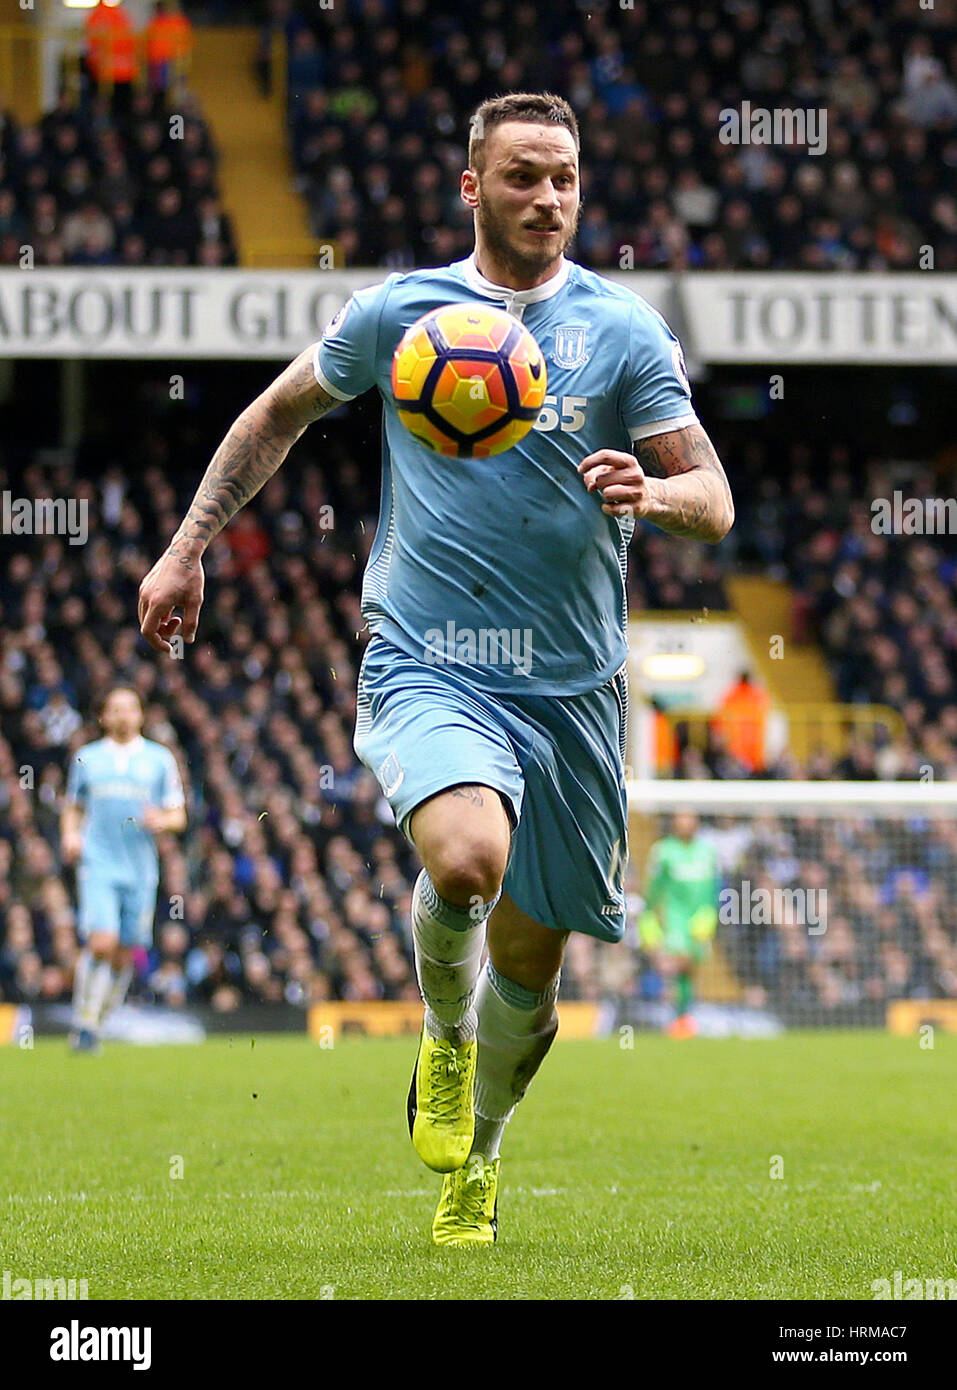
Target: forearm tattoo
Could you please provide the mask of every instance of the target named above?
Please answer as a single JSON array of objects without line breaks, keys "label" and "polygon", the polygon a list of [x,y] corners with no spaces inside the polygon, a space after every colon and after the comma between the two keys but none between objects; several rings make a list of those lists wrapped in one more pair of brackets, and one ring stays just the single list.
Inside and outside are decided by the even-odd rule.
[{"label": "forearm tattoo", "polygon": [[182,523],[168,549],[186,568],[194,568],[202,551],[243,505],[247,503],[279,468],[292,445],[310,423],[340,403],[317,384],[313,371],[311,350],[296,359],[279,378],[238,417],[214,455]]},{"label": "forearm tattoo", "polygon": [[661,506],[649,519],[674,535],[716,542],[728,532],[734,516],[733,502],[725,472],[704,429],[698,424],[675,431],[666,432],[635,443],[636,458],[646,476],[668,480],[667,488],[661,490]]}]

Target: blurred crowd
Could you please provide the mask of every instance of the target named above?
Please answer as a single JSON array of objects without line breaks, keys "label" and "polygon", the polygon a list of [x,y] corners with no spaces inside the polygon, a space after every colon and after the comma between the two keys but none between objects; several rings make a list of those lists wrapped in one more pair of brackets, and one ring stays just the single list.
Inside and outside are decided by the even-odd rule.
[{"label": "blurred crowd", "polygon": [[[58,822],[70,754],[99,733],[92,713],[96,697],[117,681],[134,685],[146,704],[145,734],[175,750],[189,795],[189,831],[160,841],[162,871],[154,949],[138,958],[138,991],[171,1004],[206,1001],[224,1012],[258,999],[297,1005],[324,999],[417,999],[409,930],[410,890],[418,866],[375,782],[352,753],[356,674],[366,638],[359,608],[360,577],[376,527],[377,477],[359,464],[368,427],[349,415],[299,444],[294,456],[210,548],[200,640],[180,660],[156,657],[138,637],[137,585],[179,523],[199,477],[179,461],[199,456],[193,423],[156,425],[146,411],[136,439],[86,441],[75,453],[53,451],[0,478],[17,495],[70,497],[89,502],[90,539],[74,547],[63,537],[7,537],[0,577],[0,998],[64,999],[76,953],[73,884],[59,860]],[[887,464],[872,461],[867,474],[837,451],[828,469],[801,467],[801,445],[792,445],[789,490],[749,484],[767,465],[757,444],[740,454],[717,439],[739,498],[737,549],[793,576],[799,596],[794,629],[817,630],[832,653],[843,699],[885,699],[905,715],[906,736],[833,755],[820,750],[804,768],[787,754],[766,776],[912,778],[929,764],[939,778],[957,779],[957,561],[952,537],[875,537],[854,497],[887,483]],[[870,999],[880,964],[894,960],[895,978],[927,980],[930,966],[865,911],[862,896],[884,881],[860,866],[884,835],[851,821],[851,848],[834,860],[842,841],[810,826],[796,854],[805,886],[817,862],[849,928],[799,949],[789,938],[744,942],[740,955],[757,961],[753,983],[773,993],[789,971],[828,1005],[828,979],[852,968],[829,954],[847,948]],[[632,545],[632,603],[703,610],[703,599],[724,607],[722,576],[734,557],[641,526]],[[592,998],[637,987],[636,958],[577,935],[570,943],[563,988],[568,997]],[[719,743],[705,752],[684,748],[676,776],[753,776]],[[937,826],[921,861],[889,859],[884,872],[954,870],[952,836]],[[939,946],[943,908],[934,888],[931,912],[915,899],[913,932]],[[782,883],[753,852],[766,827],[739,823],[741,864]],[[135,454],[142,467],[102,463]],[[912,485],[935,484],[931,470]]]},{"label": "blurred crowd", "polygon": [[[841,702],[883,704],[900,713],[905,729],[898,735],[883,734],[871,745],[858,740],[839,766],[839,775],[861,778],[917,778],[957,781],[957,533],[938,506],[953,497],[954,450],[943,450],[931,463],[895,463],[835,446],[825,467],[800,444],[792,444],[787,488],[767,477],[767,461],[761,448],[752,449],[751,467],[765,478],[762,486],[741,491],[753,498],[744,520],[768,566],[780,568],[793,590],[792,638],[819,641],[828,657]],[[883,530],[883,516],[893,519],[894,495],[921,516],[920,531]]]},{"label": "blurred crowd", "polygon": [[[60,998],[67,987],[76,950],[70,881],[58,862],[58,816],[69,753],[99,733],[91,713],[96,696],[117,680],[134,685],[147,707],[144,734],[174,748],[189,794],[190,832],[163,838],[156,946],[139,964],[140,986],[171,1005],[199,999],[226,1011],[249,999],[303,1004],[322,998],[417,998],[407,937],[412,860],[372,777],[359,767],[351,748],[357,662],[363,646],[357,581],[374,529],[369,498],[348,458],[322,471],[310,464],[278,475],[210,552],[202,639],[181,661],[148,656],[138,635],[136,604],[139,581],[177,524],[189,497],[170,486],[165,440],[153,437],[153,456],[136,479],[113,468],[96,488],[73,477],[70,464],[29,468],[17,488],[33,496],[70,494],[90,501],[91,532],[87,544],[73,548],[57,536],[12,546],[0,572],[0,655],[0,854],[17,849],[0,876],[0,991],[6,998]],[[322,528],[332,505],[336,529]],[[26,787],[17,770],[31,768]]]},{"label": "blurred crowd", "polygon": [[[758,818],[719,817],[702,832],[717,848],[723,878],[751,905],[726,914],[734,919],[718,927],[718,938],[754,1006],[783,1004],[809,1019],[839,1008],[911,997],[936,999],[957,996],[957,824],[951,819],[794,816],[769,815]],[[775,890],[796,891],[794,899],[784,899],[775,921],[767,923],[757,895],[773,905]],[[787,901],[802,905],[788,916]]]},{"label": "blurred crowd", "polygon": [[[358,585],[375,529],[378,489],[347,421],[324,434],[321,457],[306,443],[209,551],[201,641],[180,660],[158,659],[137,637],[138,582],[178,524],[196,483],[174,461],[197,455],[168,428],[143,427],[133,471],[129,441],[112,440],[107,471],[89,448],[5,470],[0,454],[0,490],[89,500],[90,540],[6,538],[0,569],[0,1000],[66,999],[77,952],[73,884],[59,860],[58,819],[71,752],[97,735],[94,698],[119,680],[141,691],[147,734],[175,750],[189,795],[189,832],[163,838],[155,946],[137,955],[137,992],[175,1006],[198,1001],[225,1012],[257,1000],[299,1006],[325,999],[417,999],[409,927],[410,891],[418,865],[371,776],[352,754],[356,674],[365,642]],[[289,40],[290,148],[317,235],[337,241],[347,263],[400,268],[447,261],[471,250],[471,222],[457,196],[470,111],[488,94],[547,86],[569,98],[581,117],[585,203],[576,257],[592,267],[875,269],[914,267],[920,246],[933,245],[936,268],[957,268],[957,124],[957,34],[952,5],[725,3],[543,6],[487,0],[469,13],[442,0],[358,0],[324,9],[276,0],[264,42],[280,26]],[[716,725],[705,748],[680,744],[675,776],[957,780],[957,540],[953,534],[881,535],[866,497],[947,497],[957,459],[906,466],[833,446],[826,461],[795,440],[782,467],[758,436],[731,449],[714,433],[737,497],[738,523],[720,551],[637,528],[628,591],[633,607],[711,611],[727,607],[724,576],[739,561],[791,582],[795,598],[788,641],[819,641],[831,662],[840,700],[891,705],[905,725],[799,763],[787,752],[760,770],[742,760]],[[910,994],[957,993],[952,892],[957,840],[952,826],[770,817],[713,824],[728,881],[827,887],[832,908],[826,934],[732,925],[719,937],[755,1003],[793,996],[823,1010]],[[162,74],[142,89],[66,96],[33,127],[0,115],[0,264],[20,264],[27,244],[39,265],[234,265],[235,240],[217,192],[215,151],[199,112],[181,92],[182,130],[170,125]],[[718,114],[747,100],[755,107],[828,108],[827,148],[722,144]],[[640,958],[572,936],[562,991],[580,999],[639,989]]]},{"label": "blurred crowd", "polygon": [[93,92],[80,103],[65,94],[36,124],[19,123],[0,110],[0,265],[25,267],[25,247],[32,264],[46,266],[229,266],[238,262],[231,219],[224,211],[217,184],[217,158],[207,127],[188,98],[181,101],[172,121],[162,94],[144,90],[131,93],[126,109]]},{"label": "blurred crowd", "polygon": [[[511,90],[552,90],[570,100],[581,124],[584,207],[574,257],[595,269],[661,268],[850,270],[917,269],[921,247],[933,247],[935,268],[957,269],[957,17],[949,0],[925,8],[904,0],[837,0],[827,6],[735,0],[619,5],[597,0],[553,7],[488,0],[468,9],[445,0],[358,0],[325,8],[274,0],[262,48],[281,30],[289,48],[289,126],[293,160],[317,236],[336,240],[346,265],[380,265],[396,269],[449,262],[471,251],[471,217],[458,198],[459,174],[465,163],[469,115],[483,98]],[[772,145],[722,139],[733,132],[723,112],[826,112],[826,131],[807,124],[801,139]]]},{"label": "blurred crowd", "polygon": [[[849,738],[841,753],[820,744],[802,765],[789,750],[762,760],[742,751],[746,730],[738,738],[716,718],[701,745],[680,725],[658,761],[665,774],[683,778],[804,777],[815,779],[957,781],[957,527],[947,523],[947,504],[954,512],[953,486],[957,457],[951,448],[922,463],[891,461],[841,443],[822,451],[793,440],[780,458],[780,449],[754,436],[735,448],[725,444],[719,450],[732,475],[737,514],[732,537],[716,552],[648,532],[642,561],[629,573],[632,606],[712,610],[724,608],[721,585],[725,575],[749,568],[789,583],[792,599],[785,645],[819,644],[828,661],[838,700],[847,705],[882,705],[900,716]],[[903,519],[905,501],[922,529],[909,534]]]},{"label": "blurred crowd", "polygon": [[[271,0],[258,63],[264,86],[273,81],[272,43],[281,33],[287,47],[290,152],[297,186],[308,201],[313,233],[336,244],[340,265],[401,268],[449,262],[471,251],[471,216],[457,197],[471,113],[482,99],[508,90],[549,88],[570,100],[581,124],[583,211],[573,256],[595,269],[653,268],[867,270],[928,268],[927,247],[936,269],[957,269],[957,27],[952,0],[925,9],[906,0],[839,0],[825,6],[733,0],[620,5],[598,0],[556,7],[488,0],[469,10],[446,0],[352,0],[327,6]],[[165,109],[168,86],[188,34],[154,40],[145,75],[136,76],[133,38],[108,37],[110,61],[130,51],[106,85],[94,36],[88,40],[81,99],[64,96],[39,124],[21,126],[0,112],[0,264],[20,264],[23,245],[33,245],[35,265],[234,265],[233,231],[217,195],[214,151],[196,103],[184,86],[177,89],[176,109],[188,117],[182,139],[171,137]],[[812,121],[772,144],[734,138],[726,113],[736,113],[753,135],[751,112],[810,112]],[[116,24],[123,8],[93,10]],[[157,17],[164,23],[185,22],[172,12]]]}]

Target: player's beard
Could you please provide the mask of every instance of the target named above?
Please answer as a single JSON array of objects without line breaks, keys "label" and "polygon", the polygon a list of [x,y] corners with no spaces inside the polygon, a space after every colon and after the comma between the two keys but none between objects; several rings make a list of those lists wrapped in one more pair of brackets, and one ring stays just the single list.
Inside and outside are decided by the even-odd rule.
[{"label": "player's beard", "polygon": [[560,259],[575,235],[581,208],[579,204],[574,221],[561,238],[558,250],[525,251],[512,243],[501,221],[497,220],[483,194],[479,183],[478,192],[477,221],[490,254],[514,278],[534,278]]}]

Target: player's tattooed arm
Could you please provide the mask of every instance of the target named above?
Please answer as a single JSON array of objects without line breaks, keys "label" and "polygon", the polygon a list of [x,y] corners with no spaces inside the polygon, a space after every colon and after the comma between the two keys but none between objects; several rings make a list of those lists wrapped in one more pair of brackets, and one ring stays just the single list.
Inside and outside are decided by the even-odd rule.
[{"label": "player's tattooed arm", "polygon": [[[340,403],[317,383],[313,368],[313,348],[304,351],[239,415],[214,455],[184,519],[168,547],[140,584],[138,612],[142,634],[156,651],[172,653],[171,640],[180,632],[187,643],[195,640],[204,591],[203,554],[210,541],[279,468],[291,447],[309,425]],[[183,609],[183,616],[174,615],[175,608]]]},{"label": "player's tattooed arm", "polygon": [[636,441],[634,456],[613,450],[598,450],[578,466],[589,492],[601,491],[604,511],[609,515],[644,518],[674,535],[716,543],[728,533],[734,521],[734,507],[726,475],[707,434],[699,423]]},{"label": "player's tattooed arm", "polygon": [[307,426],[340,403],[315,381],[312,347],[301,353],[235,421],[213,457],[187,513],[167,552],[189,568],[233,515],[255,495],[282,464],[288,452]]}]

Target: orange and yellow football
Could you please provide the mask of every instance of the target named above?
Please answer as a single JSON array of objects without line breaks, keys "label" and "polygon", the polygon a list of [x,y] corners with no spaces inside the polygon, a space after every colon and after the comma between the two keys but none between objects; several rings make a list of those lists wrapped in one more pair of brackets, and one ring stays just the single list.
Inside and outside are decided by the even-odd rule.
[{"label": "orange and yellow football", "polygon": [[546,362],[536,341],[522,323],[504,310],[472,301],[442,307],[425,314],[407,329],[394,353],[391,376],[393,396],[400,421],[424,446],[447,457],[489,457],[513,447],[529,432],[541,411],[547,388]]}]

